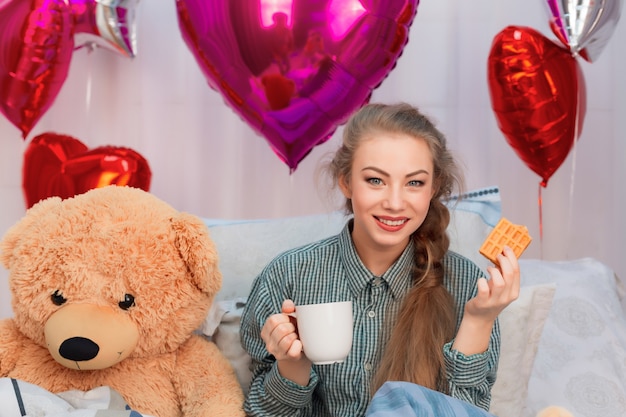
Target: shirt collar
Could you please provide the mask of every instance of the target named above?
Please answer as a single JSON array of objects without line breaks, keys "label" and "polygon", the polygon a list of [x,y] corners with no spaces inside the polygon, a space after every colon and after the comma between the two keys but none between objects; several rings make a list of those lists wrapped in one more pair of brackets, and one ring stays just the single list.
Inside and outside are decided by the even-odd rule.
[{"label": "shirt collar", "polygon": [[[346,224],[339,236],[341,254],[347,279],[352,292],[356,295],[360,293],[375,277],[367,268],[363,263],[358,255],[351,237],[351,232],[353,221],[351,218]],[[405,294],[407,288],[411,286],[411,274],[414,256],[413,253],[414,244],[411,239],[401,255],[380,278],[388,285],[391,294],[394,298],[401,297]]]}]

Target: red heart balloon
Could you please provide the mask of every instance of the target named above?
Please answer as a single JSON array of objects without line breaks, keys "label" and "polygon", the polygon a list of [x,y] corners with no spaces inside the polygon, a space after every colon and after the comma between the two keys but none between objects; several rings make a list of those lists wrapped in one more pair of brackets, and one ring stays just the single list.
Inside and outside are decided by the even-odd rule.
[{"label": "red heart balloon", "polygon": [[545,187],[549,179],[565,160],[582,130],[586,108],[586,90],[582,71],[578,63],[569,51],[559,46],[531,28],[524,27],[508,26],[494,38],[488,60],[488,81],[492,108],[497,118],[500,129],[504,134],[508,142],[525,164],[542,178],[541,186]]},{"label": "red heart balloon", "polygon": [[79,37],[78,45],[93,44],[103,45],[126,56],[135,56],[135,41],[134,8],[138,0],[128,0],[121,2],[98,0],[0,0],[0,112],[22,132],[23,139],[27,137],[31,130],[54,102],[67,77],[71,59],[76,43],[75,34]]},{"label": "red heart balloon", "polygon": [[369,100],[372,90],[378,86],[394,67],[408,39],[408,31],[417,10],[419,0],[298,0],[280,2],[265,0],[177,0],[178,21],[183,37],[211,87],[221,93],[226,103],[259,134],[265,137],[276,154],[293,171],[313,147],[326,141],[341,123],[345,122],[349,115]]},{"label": "red heart balloon", "polygon": [[6,0],[0,3],[0,110],[22,133],[25,139],[32,128],[48,109],[56,98],[67,76],[72,52],[74,47],[71,14],[67,2],[63,0]]},{"label": "red heart balloon", "polygon": [[128,148],[107,146],[100,147],[90,150],[80,141],[70,136],[51,133],[45,133],[34,137],[25,151],[23,169],[23,189],[28,209],[40,200],[53,196],[66,198],[83,193],[91,189],[114,184],[121,186],[125,185],[149,191],[151,178],[151,172],[147,160],[138,153]]}]

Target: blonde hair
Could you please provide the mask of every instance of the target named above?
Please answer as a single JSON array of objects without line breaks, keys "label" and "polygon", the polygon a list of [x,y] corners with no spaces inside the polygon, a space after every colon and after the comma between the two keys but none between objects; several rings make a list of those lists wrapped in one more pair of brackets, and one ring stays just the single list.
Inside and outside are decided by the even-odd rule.
[{"label": "blonde hair", "polygon": [[[376,391],[385,381],[392,380],[410,381],[432,389],[447,392],[447,384],[442,346],[454,336],[456,315],[453,299],[443,284],[444,271],[443,260],[450,243],[446,231],[450,218],[449,210],[442,200],[450,197],[455,190],[463,190],[463,177],[452,155],[446,146],[445,136],[435,127],[433,123],[416,108],[406,103],[390,104],[369,104],[364,106],[350,118],[344,129],[342,145],[327,166],[334,185],[344,180],[349,185],[354,155],[360,144],[378,132],[401,133],[423,140],[428,144],[432,155],[434,168],[433,183],[434,192],[428,213],[423,223],[413,234],[414,249],[413,285],[404,300],[372,384],[372,392]],[[352,200],[346,199],[345,209],[352,214]]]}]

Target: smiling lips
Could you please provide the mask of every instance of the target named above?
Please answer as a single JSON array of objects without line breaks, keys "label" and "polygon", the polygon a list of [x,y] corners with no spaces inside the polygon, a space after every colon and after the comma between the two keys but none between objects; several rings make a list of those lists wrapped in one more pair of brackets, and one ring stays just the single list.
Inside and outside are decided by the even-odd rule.
[{"label": "smiling lips", "polygon": [[387,218],[375,217],[378,222],[382,225],[385,230],[397,230],[401,228],[408,222],[408,218],[396,219],[391,219]]}]

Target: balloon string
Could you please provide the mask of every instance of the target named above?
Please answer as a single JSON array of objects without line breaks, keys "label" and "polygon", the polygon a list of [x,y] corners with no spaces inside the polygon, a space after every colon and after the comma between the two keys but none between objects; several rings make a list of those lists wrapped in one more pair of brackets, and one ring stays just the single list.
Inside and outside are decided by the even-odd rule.
[{"label": "balloon string", "polygon": [[[290,170],[289,181],[289,188],[293,191],[296,186],[295,181],[295,177],[294,170],[292,169]],[[288,199],[289,201],[289,206],[291,210],[293,207],[292,199]]]},{"label": "balloon string", "polygon": [[[580,97],[578,97],[577,104],[575,121],[574,132],[574,141],[572,151],[572,166],[570,178],[570,184],[569,201],[567,225],[567,236],[569,237],[568,242],[572,242],[573,205],[574,206],[573,202],[575,185],[575,180],[577,153],[577,145],[579,134],[580,101]],[[570,243],[566,247],[566,259],[569,259]]]},{"label": "balloon string", "polygon": [[[568,213],[567,234],[571,238],[567,240],[570,242],[572,241],[572,234],[573,212],[573,204],[575,185],[576,161],[576,150],[577,146],[575,142],[572,152],[573,154],[573,160],[572,164],[570,184],[569,201]],[[566,259],[569,259],[569,254],[570,244],[568,244],[566,248]]]},{"label": "balloon string", "polygon": [[539,218],[539,222],[540,244],[540,258],[543,259],[543,220],[542,207],[543,209],[542,190],[543,186],[541,182],[539,185],[538,192],[538,200]]},{"label": "balloon string", "polygon": [[90,42],[86,44],[87,50],[87,71],[86,94],[86,101],[85,105],[86,117],[86,137],[89,138],[91,133],[90,130],[91,120],[90,120],[92,92],[92,77],[93,57],[92,59],[93,52],[96,46],[94,42]]}]

